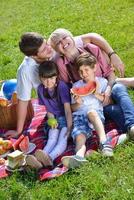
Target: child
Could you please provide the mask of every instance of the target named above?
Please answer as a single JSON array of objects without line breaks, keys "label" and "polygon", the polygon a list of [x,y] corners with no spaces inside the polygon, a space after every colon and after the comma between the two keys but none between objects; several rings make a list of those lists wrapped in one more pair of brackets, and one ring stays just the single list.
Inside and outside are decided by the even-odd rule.
[{"label": "child", "polygon": [[72,107],[73,113],[74,127],[72,132],[72,136],[76,144],[76,155],[74,156],[66,156],[62,158],[62,163],[66,166],[71,168],[77,166],[86,161],[84,157],[86,150],[85,142],[88,137],[91,137],[93,128],[93,126],[99,136],[100,146],[103,155],[108,156],[113,156],[113,152],[112,147],[108,145],[105,133],[103,124],[104,120],[103,109],[102,101],[99,99],[104,100],[103,95],[107,86],[107,80],[103,78],[99,77],[95,77],[96,63],[96,58],[90,54],[88,53],[82,53],[76,60],[76,66],[78,67],[78,71],[81,78],[82,79],[73,84],[73,87],[81,87],[85,85],[90,81],[95,81],[97,86],[97,89],[94,94],[90,94],[86,96],[80,97],[78,96],[72,97]]},{"label": "child", "polygon": [[42,83],[39,85],[38,89],[38,93],[39,103],[45,105],[47,111],[47,115],[48,119],[51,118],[56,118],[58,123],[51,128],[50,128],[48,136],[48,140],[46,145],[43,150],[37,150],[35,153],[35,157],[31,155],[27,156],[27,164],[34,168],[40,168],[43,166],[52,166],[53,164],[53,160],[63,153],[65,151],[67,144],[67,139],[69,136],[72,126],[72,116],[70,104],[70,91],[67,85],[63,81],[59,81],[58,79],[58,75],[57,66],[54,62],[50,61],[46,61],[39,65],[39,76]]}]

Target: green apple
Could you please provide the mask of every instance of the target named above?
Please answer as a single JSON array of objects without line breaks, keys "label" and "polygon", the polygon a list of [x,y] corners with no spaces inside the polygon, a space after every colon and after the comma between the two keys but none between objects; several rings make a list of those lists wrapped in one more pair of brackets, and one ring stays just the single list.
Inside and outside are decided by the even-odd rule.
[{"label": "green apple", "polygon": [[47,120],[47,124],[52,127],[56,125],[57,124],[57,120],[54,118],[50,118]]}]

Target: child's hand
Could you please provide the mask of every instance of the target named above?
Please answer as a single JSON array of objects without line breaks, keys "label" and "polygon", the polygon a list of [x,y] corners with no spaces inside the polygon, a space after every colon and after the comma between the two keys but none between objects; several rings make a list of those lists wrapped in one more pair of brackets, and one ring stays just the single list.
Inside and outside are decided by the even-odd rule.
[{"label": "child's hand", "polygon": [[104,94],[104,98],[105,96],[103,103],[104,106],[109,105],[111,101],[111,90],[106,90]]},{"label": "child's hand", "polygon": [[77,95],[73,95],[73,97],[76,102],[76,103],[81,104],[83,103],[83,101],[81,97]]},{"label": "child's hand", "polygon": [[102,94],[96,93],[94,94],[96,98],[102,102],[103,102],[105,98],[105,94]]},{"label": "child's hand", "polygon": [[57,129],[58,125],[58,123],[54,124],[56,125],[51,125],[52,130],[53,129]]}]

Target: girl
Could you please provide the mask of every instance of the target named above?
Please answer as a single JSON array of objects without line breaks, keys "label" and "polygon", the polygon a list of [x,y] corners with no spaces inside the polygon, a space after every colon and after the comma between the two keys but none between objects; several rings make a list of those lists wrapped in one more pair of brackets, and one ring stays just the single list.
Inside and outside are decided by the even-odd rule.
[{"label": "girl", "polygon": [[50,128],[48,136],[48,140],[46,145],[43,150],[37,150],[35,153],[35,157],[31,155],[27,156],[26,160],[28,165],[32,166],[31,167],[39,169],[43,166],[52,166],[53,164],[53,160],[63,153],[65,150],[67,146],[67,138],[69,137],[72,126],[72,116],[70,104],[70,92],[69,88],[66,84],[65,82],[61,81],[58,80],[58,73],[57,66],[54,62],[50,61],[44,61],[39,67],[39,75],[41,82],[41,83],[38,88],[38,93],[39,103],[45,106],[47,111],[47,115],[48,119],[51,118],[56,118],[58,123],[51,128]]}]

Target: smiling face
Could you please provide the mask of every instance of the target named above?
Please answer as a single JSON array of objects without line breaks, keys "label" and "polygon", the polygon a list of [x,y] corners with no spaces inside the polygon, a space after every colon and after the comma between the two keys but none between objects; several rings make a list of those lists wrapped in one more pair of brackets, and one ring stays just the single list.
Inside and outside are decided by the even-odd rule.
[{"label": "smiling face", "polygon": [[51,90],[52,90],[56,87],[57,81],[57,76],[53,76],[49,78],[41,78],[41,81],[45,88],[47,88]]},{"label": "smiling face", "polygon": [[60,54],[67,56],[65,55],[69,55],[68,54],[75,46],[75,44],[73,40],[70,36],[61,36],[61,37],[57,43],[55,44],[55,48],[57,52],[62,53]]},{"label": "smiling face", "polygon": [[79,67],[79,74],[83,81],[87,82],[86,83],[90,81],[94,81],[95,79],[95,75],[96,67],[92,68],[88,65],[83,65]]},{"label": "smiling face", "polygon": [[60,29],[57,29],[50,35],[49,40],[50,43],[54,50],[55,50],[59,53],[66,56],[70,55],[74,50],[76,47],[75,48],[75,43],[73,37],[73,36],[70,31],[67,30],[62,28],[58,28]]}]

